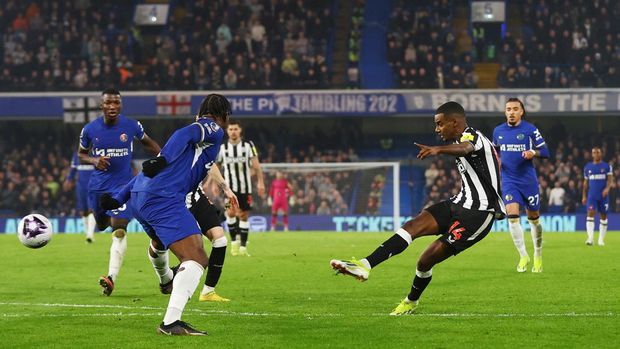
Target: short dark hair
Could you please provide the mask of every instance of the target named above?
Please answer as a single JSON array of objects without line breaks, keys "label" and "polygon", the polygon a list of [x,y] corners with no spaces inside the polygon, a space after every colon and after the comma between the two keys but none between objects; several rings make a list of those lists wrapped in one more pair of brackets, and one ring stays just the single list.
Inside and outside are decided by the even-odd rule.
[{"label": "short dark hair", "polygon": [[240,128],[242,127],[240,121],[237,119],[230,119],[228,123],[228,125],[236,125],[240,127]]},{"label": "short dark hair", "polygon": [[220,118],[226,121],[228,118],[228,116],[232,114],[231,104],[225,97],[219,94],[210,94],[205,97],[201,103],[198,115],[199,118],[204,117],[211,116]]},{"label": "short dark hair", "polygon": [[522,119],[526,117],[526,110],[523,103],[519,98],[513,97],[514,98],[509,98],[506,102],[506,104],[510,102],[518,102],[520,105],[523,111]]},{"label": "short dark hair", "polygon": [[102,96],[106,94],[113,95],[121,95],[118,89],[114,88],[108,88],[104,90],[101,95],[103,95]]},{"label": "short dark hair", "polygon": [[463,107],[458,103],[453,101],[450,101],[443,104],[436,110],[436,114],[444,114],[444,117],[457,117],[464,118],[465,116],[465,111]]}]

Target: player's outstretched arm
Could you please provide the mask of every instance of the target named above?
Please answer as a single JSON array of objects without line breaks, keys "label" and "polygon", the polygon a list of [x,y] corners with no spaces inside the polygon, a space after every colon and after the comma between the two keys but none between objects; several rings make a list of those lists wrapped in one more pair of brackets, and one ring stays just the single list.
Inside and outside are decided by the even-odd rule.
[{"label": "player's outstretched arm", "polygon": [[464,156],[474,151],[474,145],[470,142],[463,142],[459,143],[439,146],[428,146],[417,143],[413,143],[420,148],[420,150],[417,156],[418,159],[423,159],[429,156],[435,156],[439,154],[445,154],[455,156]]},{"label": "player's outstretched arm", "polygon": [[215,165],[210,168],[208,176],[208,181],[214,183],[217,187],[221,189],[227,198],[229,203],[234,209],[238,209],[239,205],[237,197],[226,183],[225,180],[221,174],[219,167]]},{"label": "player's outstretched arm", "polygon": [[584,206],[587,202],[587,195],[589,184],[589,182],[587,178],[584,178],[582,194],[582,204],[584,204]]},{"label": "player's outstretched arm", "polygon": [[606,186],[603,190],[602,193],[602,197],[604,198],[608,196],[609,192],[613,186],[614,179],[612,170],[610,165],[610,169],[609,172],[607,176],[607,181]]},{"label": "player's outstretched arm", "polygon": [[131,195],[131,191],[138,176],[134,176],[131,181],[126,184],[122,189],[113,196],[114,199],[118,201],[120,205],[118,206],[125,204],[129,199]]},{"label": "player's outstretched arm", "polygon": [[150,178],[154,177],[164,169],[168,164],[166,159],[162,156],[158,156],[147,160],[142,163],[142,171],[144,175]]},{"label": "player's outstretched arm", "polygon": [[110,166],[110,157],[106,156],[94,157],[89,156],[89,149],[85,149],[80,147],[78,154],[79,159],[81,163],[95,165],[96,169],[104,171]]},{"label": "player's outstretched arm", "polygon": [[160,153],[161,149],[158,143],[151,138],[145,133],[143,138],[140,141],[144,147],[147,153],[151,155],[156,156]]},{"label": "player's outstretched arm", "polygon": [[258,159],[258,155],[257,155],[252,158],[251,163],[257,177],[257,183],[258,195],[262,197],[263,197],[265,193],[264,176]]},{"label": "player's outstretched arm", "polygon": [[544,158],[550,158],[550,153],[545,141],[540,133],[538,129],[534,129],[530,137],[533,142],[534,146],[533,148],[522,153],[522,157],[528,160],[530,160],[535,157]]}]

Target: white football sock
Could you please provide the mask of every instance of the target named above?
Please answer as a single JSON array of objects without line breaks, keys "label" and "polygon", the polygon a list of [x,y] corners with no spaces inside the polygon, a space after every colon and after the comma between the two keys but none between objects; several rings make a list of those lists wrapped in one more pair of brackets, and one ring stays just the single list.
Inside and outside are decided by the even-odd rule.
[{"label": "white football sock", "polygon": [[526,251],[524,240],[524,233],[518,218],[509,218],[509,230],[511,234],[514,244],[520,255],[522,257],[528,256],[527,249]]},{"label": "white football sock", "polygon": [[82,216],[83,230],[86,236],[88,237],[88,220],[87,216]]},{"label": "white football sock", "polygon": [[[118,274],[119,274],[127,247],[127,239],[125,234],[122,238],[117,237],[115,233],[118,231],[114,231],[112,238],[112,243],[110,249],[109,271],[108,274],[112,279],[113,282],[115,282]],[[124,234],[124,230],[118,229],[123,231]]]},{"label": "white football sock", "polygon": [[586,221],[587,241],[592,242],[594,238],[594,227],[595,229],[594,217],[588,217],[587,216]]},{"label": "white football sock", "polygon": [[86,237],[92,239],[94,239],[94,233],[96,225],[96,221],[93,213],[89,213],[87,217],[86,218],[87,223],[86,224]]},{"label": "white football sock", "polygon": [[[159,250],[155,249],[151,244],[147,250],[148,256],[159,279],[161,284],[165,284],[169,282],[173,279],[173,272],[169,266],[169,255],[167,250]],[[152,257],[151,251],[158,256],[156,257]]]},{"label": "white football sock", "polygon": [[601,219],[599,222],[599,234],[598,243],[599,245],[603,245],[604,244],[604,240],[607,230],[608,221],[607,219],[603,220]]},{"label": "white football sock", "polygon": [[204,285],[202,290],[201,293],[202,295],[207,294],[214,291],[216,289],[213,287],[209,287],[211,286]]},{"label": "white football sock", "polygon": [[534,220],[527,219],[530,225],[530,230],[534,246],[534,257],[542,257],[542,226],[541,226],[538,218]]},{"label": "white football sock", "polygon": [[201,279],[204,269],[197,261],[189,260],[182,263],[181,264],[173,282],[173,288],[166,313],[163,321],[164,325],[168,325],[180,319],[185,306],[195,291]]}]

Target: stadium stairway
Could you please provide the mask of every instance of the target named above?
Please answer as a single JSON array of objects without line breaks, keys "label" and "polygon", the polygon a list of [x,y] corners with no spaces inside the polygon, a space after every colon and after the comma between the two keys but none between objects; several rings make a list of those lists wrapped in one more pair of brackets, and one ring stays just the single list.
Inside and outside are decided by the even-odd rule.
[{"label": "stadium stairway", "polygon": [[[507,16],[507,21],[506,23],[507,31],[510,32],[515,39],[520,38],[524,39],[524,36],[531,36],[532,33],[526,33],[528,30],[524,28],[523,21],[521,16]],[[508,8],[506,13],[521,13],[521,4],[513,2],[508,2]]]},{"label": "stadium stairway", "polygon": [[479,80],[478,83],[478,87],[483,89],[496,88],[498,87],[497,82],[497,75],[501,66],[497,63],[475,63],[475,72],[478,76]]},{"label": "stadium stairway", "polygon": [[472,44],[472,39],[468,29],[470,24],[469,19],[468,4],[459,3],[455,8],[452,20],[452,26],[454,34],[456,38],[456,54],[458,55],[465,52],[471,52],[473,47]]},{"label": "stadium stairway", "polygon": [[363,89],[386,89],[395,87],[394,78],[392,70],[387,61],[387,33],[390,16],[393,7],[391,0],[367,0],[364,13],[364,26],[362,34],[362,39],[360,59],[360,63],[361,85]]},{"label": "stadium stairway", "polygon": [[332,68],[333,74],[332,83],[334,88],[342,88],[346,87],[346,73],[348,62],[348,38],[351,26],[352,8],[353,10],[352,2],[347,0],[339,0],[337,5],[333,43],[332,60]]}]

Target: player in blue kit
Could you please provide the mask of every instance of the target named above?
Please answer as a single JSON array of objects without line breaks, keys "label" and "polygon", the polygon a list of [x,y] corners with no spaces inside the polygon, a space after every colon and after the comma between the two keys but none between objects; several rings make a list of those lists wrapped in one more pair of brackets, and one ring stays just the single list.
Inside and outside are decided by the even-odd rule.
[{"label": "player in blue kit", "polygon": [[[144,162],[142,172],[136,178],[131,193],[130,204],[135,215],[153,241],[161,245],[157,247],[157,258],[163,258],[168,248],[177,256],[181,263],[173,280],[173,286],[168,306],[163,321],[158,327],[158,333],[169,335],[206,335],[207,333],[195,329],[181,320],[183,309],[197,288],[204,270],[208,265],[209,259],[204,249],[201,234],[201,229],[195,218],[186,206],[186,194],[195,189],[205,177],[217,157],[231,110],[229,101],[223,96],[216,94],[209,94],[202,102],[195,122],[176,131],[167,142],[157,157]],[[220,187],[234,206],[239,206],[235,196],[226,184],[220,181]]]},{"label": "player in blue kit", "polygon": [[76,207],[82,217],[86,236],[86,242],[91,244],[94,240],[95,220],[93,213],[89,210],[88,201],[88,186],[91,175],[94,170],[94,166],[90,164],[80,164],[77,152],[75,152],[72,158],[70,170],[63,184],[63,190],[68,191],[75,187],[76,201]]},{"label": "player in blue kit", "polygon": [[592,150],[592,161],[585,165],[584,170],[584,178],[582,202],[587,208],[587,219],[586,223],[587,237],[586,244],[592,247],[594,238],[595,216],[597,210],[600,216],[598,246],[604,246],[604,240],[607,229],[607,215],[609,204],[609,192],[613,183],[613,173],[611,165],[602,160],[602,151],[600,147],[596,146]]},{"label": "player in blue kit", "polygon": [[545,158],[549,157],[549,151],[539,130],[532,124],[524,120],[526,113],[523,103],[517,98],[510,98],[505,105],[505,115],[508,121],[496,127],[493,133],[493,143],[499,149],[501,160],[501,180],[503,199],[506,206],[509,228],[513,241],[520,255],[520,259],[517,268],[517,272],[526,272],[530,259],[525,247],[523,230],[520,223],[520,207],[524,205],[530,226],[534,247],[534,264],[531,271],[537,273],[542,272],[542,227],[539,221],[540,196],[537,175],[532,161],[534,157]]},{"label": "player in blue kit", "polygon": [[[185,205],[196,220],[204,236],[210,240],[212,247],[209,259],[205,284],[200,296],[200,301],[219,302],[227,302],[231,300],[220,296],[215,292],[215,288],[221,276],[225,258],[227,243],[227,239],[221,223],[226,219],[223,212],[212,203],[205,193],[205,188],[212,184],[226,192],[227,184],[217,166],[212,166],[208,172],[208,177],[193,190],[188,193],[185,198]],[[159,286],[162,294],[171,294],[174,276],[178,267],[170,269],[168,253],[154,231],[150,235],[152,239],[148,249],[148,256],[159,279]],[[140,176],[136,176],[120,191],[113,196],[107,193],[102,195],[100,204],[104,208],[110,210],[116,209],[130,200],[134,182]],[[199,175],[196,170],[191,175]]]},{"label": "player in blue kit", "polygon": [[112,293],[116,279],[121,267],[127,245],[126,238],[126,229],[132,213],[124,206],[112,211],[106,211],[99,206],[99,197],[107,192],[113,193],[119,190],[133,178],[131,166],[134,138],[139,139],[147,152],[152,155],[157,155],[160,150],[160,146],[145,133],[141,124],[137,121],[125,117],[121,112],[122,103],[120,92],[115,89],[106,89],[102,94],[101,108],[104,115],[85,125],[80,135],[80,142],[78,154],[81,163],[94,165],[95,169],[89,183],[88,203],[94,214],[97,226],[101,231],[111,225],[113,230],[112,243],[110,250],[109,270],[107,276],[102,276],[99,281],[103,294],[108,296]]}]

